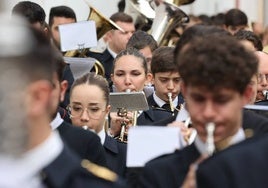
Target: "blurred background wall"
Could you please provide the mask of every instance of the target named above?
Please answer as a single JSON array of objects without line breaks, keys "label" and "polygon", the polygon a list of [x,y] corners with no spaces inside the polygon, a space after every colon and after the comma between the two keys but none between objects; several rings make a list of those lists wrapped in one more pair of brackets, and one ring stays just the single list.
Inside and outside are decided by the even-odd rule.
[{"label": "blurred background wall", "polygon": [[[210,16],[221,12],[225,12],[229,9],[234,8],[239,8],[246,13],[250,21],[259,22],[265,23],[263,24],[268,26],[268,11],[264,11],[268,9],[268,0],[195,0],[195,2],[190,5],[180,6],[187,13],[196,15],[205,14]],[[119,0],[31,0],[41,5],[45,10],[48,16],[50,8],[54,6],[62,5],[66,5],[72,7],[75,11],[77,15],[78,20],[85,20],[89,14],[89,10],[87,5],[85,1],[89,2],[93,6],[102,13],[104,16],[109,17],[118,10],[117,5]],[[7,11],[11,11],[12,7],[20,0],[1,0],[2,5]]]}]

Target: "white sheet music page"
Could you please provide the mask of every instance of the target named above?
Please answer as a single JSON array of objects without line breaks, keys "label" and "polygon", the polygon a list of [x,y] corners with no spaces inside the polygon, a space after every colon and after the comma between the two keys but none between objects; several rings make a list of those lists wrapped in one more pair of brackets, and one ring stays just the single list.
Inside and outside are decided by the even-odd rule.
[{"label": "white sheet music page", "polygon": [[95,21],[80,21],[82,22],[73,23],[69,24],[59,25],[60,38],[61,44],[61,51],[66,52],[64,51],[74,50],[93,47],[98,45],[97,44],[97,37],[96,30]]},{"label": "white sheet music page", "polygon": [[169,127],[147,126],[135,126],[130,129],[128,133],[127,161],[127,167],[144,167],[145,163],[152,159],[161,155],[171,153],[180,148],[183,147],[183,143],[181,134],[179,128],[175,127]]}]

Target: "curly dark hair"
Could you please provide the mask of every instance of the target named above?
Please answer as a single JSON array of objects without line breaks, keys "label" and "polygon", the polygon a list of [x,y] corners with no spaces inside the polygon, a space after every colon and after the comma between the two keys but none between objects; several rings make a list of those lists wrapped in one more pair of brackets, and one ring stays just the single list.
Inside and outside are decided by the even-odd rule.
[{"label": "curly dark hair", "polygon": [[208,89],[213,91],[222,88],[226,88],[231,89],[237,91],[242,94],[244,92],[252,77],[257,71],[258,65],[258,61],[256,57],[253,53],[246,50],[237,40],[230,36],[223,36],[221,37],[213,35],[215,36],[208,36],[205,38],[197,38],[193,40],[184,46],[179,54],[176,59],[177,63],[177,67],[182,78],[185,84],[193,86],[204,87]]}]

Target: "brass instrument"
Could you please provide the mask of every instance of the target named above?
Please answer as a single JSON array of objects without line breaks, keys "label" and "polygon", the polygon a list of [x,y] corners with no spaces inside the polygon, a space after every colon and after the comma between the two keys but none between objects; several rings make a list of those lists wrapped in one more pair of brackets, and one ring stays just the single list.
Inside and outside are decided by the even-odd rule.
[{"label": "brass instrument", "polygon": [[171,110],[173,115],[174,115],[174,108],[172,100],[172,92],[171,94],[169,91],[168,96],[170,107]]},{"label": "brass instrument", "polygon": [[109,31],[113,29],[119,30],[123,32],[124,32],[124,30],[118,26],[118,25],[111,20],[102,15],[101,13],[94,8],[87,2],[88,7],[89,5],[90,13],[87,19],[88,20],[94,20],[96,25],[97,34],[97,38],[98,40],[102,37]]},{"label": "brass instrument", "polygon": [[179,108],[175,107],[173,104],[172,97],[172,93],[168,92],[170,93],[167,94],[168,98],[171,111],[173,114],[174,116],[174,112],[175,110],[179,112],[180,110],[183,106],[183,104],[181,104]]},{"label": "brass instrument", "polygon": [[[89,16],[88,16],[87,20],[91,20],[95,21],[97,33],[97,38],[98,40],[106,34],[109,30],[116,29],[121,31],[123,32],[125,31],[121,28],[111,20],[107,18],[104,16],[87,2],[86,2],[90,10]],[[81,48],[81,49],[69,51],[66,52],[64,56],[67,57],[87,57],[86,55],[89,49]],[[103,66],[97,59],[94,65],[94,71],[95,73],[100,75],[105,76],[105,70]]]},{"label": "brass instrument", "polygon": [[150,29],[153,22],[153,20],[155,17],[155,12],[153,8],[147,0],[126,0],[125,3],[125,10],[124,12],[132,17],[136,29],[139,30],[147,31]]},{"label": "brass instrument", "polygon": [[210,122],[206,124],[207,137],[206,144],[207,154],[210,156],[214,153],[215,149],[214,138],[215,124],[211,122]]},{"label": "brass instrument", "polygon": [[[123,142],[127,143],[127,134],[126,127],[127,125],[125,121],[121,122],[121,129],[119,137],[119,139],[122,143]],[[127,116],[128,112],[126,108],[119,108],[117,114],[120,117],[128,118]],[[131,126],[136,126],[137,122],[137,117],[138,113],[137,111],[133,111],[133,116],[132,114],[131,122],[129,122],[133,125]],[[130,89],[127,89],[126,92],[131,92]]]},{"label": "brass instrument", "polygon": [[[127,124],[124,120],[121,123],[121,127],[120,134],[118,138],[119,141],[127,143],[127,132],[126,128]],[[127,114],[128,114],[128,112],[126,108],[119,108],[117,114],[120,118],[121,117],[128,119]],[[133,114],[131,119],[128,120],[131,120],[132,121],[128,122],[132,124],[132,126],[136,126],[137,122],[137,117],[138,113],[137,111],[133,111]]]},{"label": "brass instrument", "polygon": [[159,2],[155,0],[126,0],[126,5],[125,12],[133,17],[136,28],[146,31],[153,36],[160,46],[170,46],[174,43],[173,38],[177,38],[181,35],[174,29],[188,22],[189,18],[178,6],[189,4],[195,1],[193,0],[167,0],[159,4]]},{"label": "brass instrument", "polygon": [[[126,131],[126,127],[127,125],[125,121],[122,121],[121,123],[121,127],[120,134],[118,139],[120,140],[118,141],[125,142],[127,141]],[[120,118],[121,117],[127,118],[127,109],[125,108],[119,108],[117,114]]]},{"label": "brass instrument", "polygon": [[156,8],[156,17],[154,20],[151,30],[151,34],[155,39],[158,42],[159,46],[170,46],[174,43],[172,43],[173,37],[177,37],[177,38],[181,35],[175,31],[177,30],[175,29],[189,21],[189,18],[186,13],[185,13],[177,6],[174,4],[165,2],[161,4]]}]

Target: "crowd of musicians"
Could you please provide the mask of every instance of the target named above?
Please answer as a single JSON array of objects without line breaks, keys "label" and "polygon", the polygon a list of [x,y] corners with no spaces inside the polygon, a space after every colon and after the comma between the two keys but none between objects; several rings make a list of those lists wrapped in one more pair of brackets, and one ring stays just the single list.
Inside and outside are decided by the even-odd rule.
[{"label": "crowd of musicians", "polygon": [[[244,107],[248,105],[257,105],[263,108],[268,104],[268,61],[266,33],[257,21],[249,27],[247,15],[239,9],[234,9],[209,17],[205,15],[199,16],[189,15],[189,22],[177,25],[174,46],[161,45],[149,32],[137,28],[132,17],[126,13],[121,11],[113,14],[110,18],[120,29],[112,29],[103,36],[101,46],[87,50],[85,55],[99,61],[104,70],[104,75],[97,74],[92,70],[75,79],[69,64],[65,63],[63,58],[68,52],[60,52],[61,44],[59,26],[77,22],[76,15],[71,7],[63,6],[51,7],[47,24],[45,10],[38,4],[28,1],[22,1],[14,6],[10,16],[1,15],[0,54],[0,187],[7,188],[23,187],[32,188],[42,187],[57,188],[114,187],[171,188],[220,187],[224,188],[267,187],[268,159],[268,120],[265,113],[260,114]],[[173,152],[148,161],[143,168],[128,168],[126,164],[127,159],[128,131],[132,126],[148,126],[174,126],[180,129],[180,136],[183,140],[183,146]],[[142,111],[111,112],[110,92],[139,92],[144,90],[150,109]],[[148,135],[142,142],[151,139]]]}]

